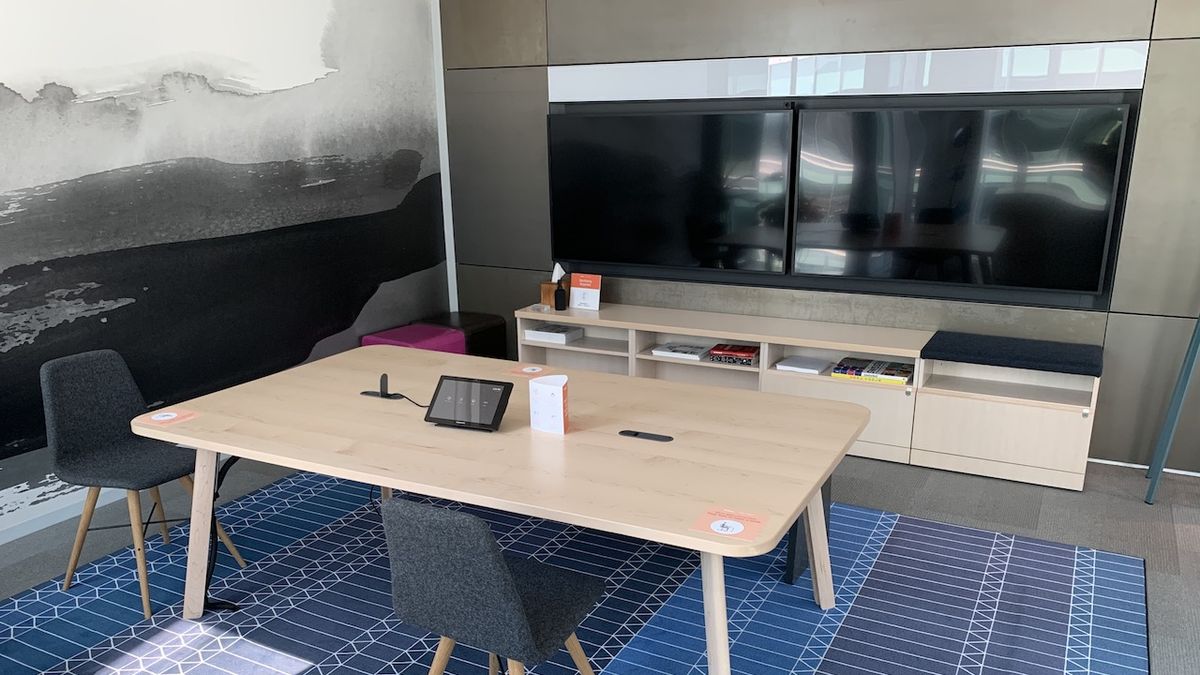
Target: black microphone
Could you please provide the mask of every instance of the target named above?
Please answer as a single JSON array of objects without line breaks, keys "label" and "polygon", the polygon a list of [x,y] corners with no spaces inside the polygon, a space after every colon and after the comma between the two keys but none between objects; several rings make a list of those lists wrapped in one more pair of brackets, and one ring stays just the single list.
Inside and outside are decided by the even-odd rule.
[{"label": "black microphone", "polygon": [[388,388],[388,375],[384,372],[380,377],[378,391],[362,391],[361,395],[386,399],[398,399],[405,398],[403,394],[398,394],[389,393]]}]

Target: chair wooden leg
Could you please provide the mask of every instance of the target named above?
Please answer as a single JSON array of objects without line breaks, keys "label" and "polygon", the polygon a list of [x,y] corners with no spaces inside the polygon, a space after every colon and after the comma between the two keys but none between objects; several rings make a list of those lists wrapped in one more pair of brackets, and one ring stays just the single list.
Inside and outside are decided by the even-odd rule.
[{"label": "chair wooden leg", "polygon": [[389,487],[381,487],[381,501],[386,502],[393,498],[393,489]]},{"label": "chair wooden leg", "polygon": [[148,573],[145,553],[140,495],[138,490],[127,490],[127,499],[135,554],[144,615],[146,619],[151,618],[150,594],[148,580]]},{"label": "chair wooden leg", "polygon": [[[231,554],[239,566],[239,567],[244,568],[248,565],[221,524],[217,521],[216,526],[217,536]],[[178,479],[190,496],[193,494],[193,482],[191,476],[185,476]]]},{"label": "chair wooden leg", "polygon": [[500,660],[497,654],[493,653],[489,653],[489,675],[499,675],[500,665]]},{"label": "chair wooden leg", "polygon": [[429,675],[443,675],[447,666],[456,643],[452,638],[442,636],[439,641],[432,664],[429,671]]},{"label": "chair wooden leg", "polygon": [[169,528],[163,504],[158,485],[149,489],[154,505],[151,512],[152,521],[156,512],[160,521],[160,528],[164,544],[170,544]]},{"label": "chair wooden leg", "polygon": [[513,659],[507,659],[507,675],[525,675],[525,667],[522,663]]},{"label": "chair wooden leg", "polygon": [[573,632],[565,641],[566,647],[576,667],[579,671],[581,675],[595,675],[588,661],[580,643],[576,635]]},{"label": "chair wooden leg", "polygon": [[96,485],[88,488],[75,539],[69,558],[62,588],[65,592],[70,587],[73,581],[73,576],[77,567],[81,553],[100,492],[101,488]]}]

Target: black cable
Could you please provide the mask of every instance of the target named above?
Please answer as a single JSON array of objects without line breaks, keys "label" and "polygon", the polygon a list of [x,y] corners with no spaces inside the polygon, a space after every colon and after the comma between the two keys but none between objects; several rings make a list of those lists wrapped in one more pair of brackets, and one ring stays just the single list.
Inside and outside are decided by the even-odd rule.
[{"label": "black cable", "polygon": [[431,406],[422,404],[401,393],[397,393],[392,395],[394,396],[406,400],[415,405],[421,408],[427,409]]},{"label": "black cable", "polygon": [[401,393],[388,392],[388,375],[385,373],[380,376],[378,391],[361,391],[361,395],[393,400],[398,399],[404,399],[417,406],[423,408],[428,408],[431,406],[422,404]]}]

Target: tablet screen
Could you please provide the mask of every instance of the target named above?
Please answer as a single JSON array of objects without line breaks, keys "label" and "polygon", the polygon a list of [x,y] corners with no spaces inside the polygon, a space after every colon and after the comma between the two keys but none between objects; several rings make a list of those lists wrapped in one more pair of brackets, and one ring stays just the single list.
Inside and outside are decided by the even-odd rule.
[{"label": "tablet screen", "polygon": [[435,423],[494,429],[498,426],[512,388],[512,383],[442,376],[430,406],[426,419]]}]

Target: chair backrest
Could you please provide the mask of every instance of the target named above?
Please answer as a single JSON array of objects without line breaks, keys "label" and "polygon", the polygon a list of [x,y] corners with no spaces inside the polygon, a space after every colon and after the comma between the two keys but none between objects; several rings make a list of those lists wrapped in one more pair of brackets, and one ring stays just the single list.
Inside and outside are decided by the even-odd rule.
[{"label": "chair backrest", "polygon": [[397,615],[406,624],[509,658],[520,659],[537,651],[522,602],[502,552],[485,522],[470,514],[419,504],[401,499],[392,499],[382,505],[382,513],[390,559],[394,606]]},{"label": "chair backrest", "polygon": [[114,350],[98,350],[55,359],[42,364],[40,377],[48,443],[53,455],[56,471],[63,465],[73,465],[102,451],[106,444],[127,439],[133,435],[129,423],[132,418],[147,411],[145,401],[122,357]]}]

